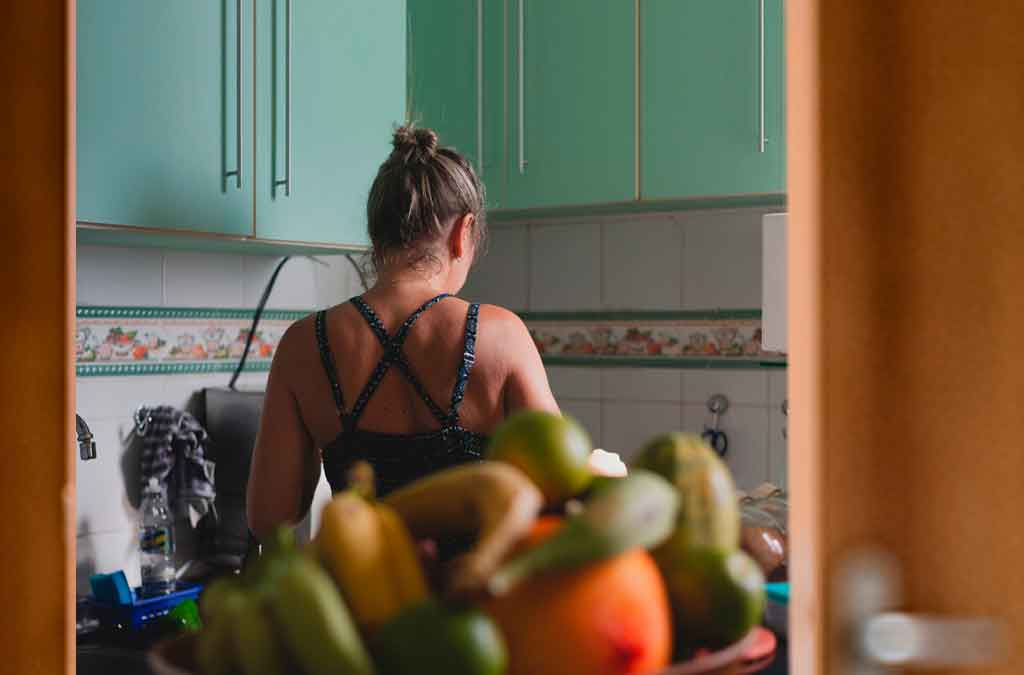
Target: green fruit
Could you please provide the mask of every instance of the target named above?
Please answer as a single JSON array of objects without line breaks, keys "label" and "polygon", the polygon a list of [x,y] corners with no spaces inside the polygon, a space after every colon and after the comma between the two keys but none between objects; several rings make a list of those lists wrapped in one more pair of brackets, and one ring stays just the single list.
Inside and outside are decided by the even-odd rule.
[{"label": "green fruit", "polygon": [[205,606],[204,627],[198,634],[196,650],[196,659],[203,675],[228,675],[236,670],[236,666],[240,665],[234,631],[239,617],[244,613],[247,604],[246,597],[239,584],[233,579],[222,579],[211,585],[204,597],[215,599],[215,607],[211,610],[209,602]]},{"label": "green fruit", "polygon": [[504,642],[497,628],[491,619],[476,609],[458,609],[446,607],[435,600],[428,600],[408,608],[383,626],[378,633],[374,645],[374,652],[381,675],[502,675],[506,669],[507,655]]},{"label": "green fruit", "polygon": [[319,675],[372,675],[374,670],[352,618],[336,586],[327,573],[312,559],[304,555],[294,554],[287,561],[287,565],[266,592],[267,603],[276,626],[280,628],[290,654],[305,671]]},{"label": "green fruit", "polygon": [[652,439],[640,451],[631,466],[651,470],[675,484],[680,497],[676,529],[664,546],[681,554],[691,548],[708,547],[730,550],[739,547],[740,521],[738,501],[734,483],[728,468],[702,438],[694,434],[670,433]]},{"label": "green fruit", "polygon": [[237,657],[244,675],[280,675],[288,671],[289,666],[285,652],[280,640],[279,632],[273,624],[264,605],[261,595],[251,593],[246,596],[245,609],[239,613],[235,622],[234,634]]},{"label": "green fruit", "polygon": [[638,469],[625,477],[597,480],[581,512],[569,517],[559,530],[540,544],[514,557],[499,568],[489,581],[488,588],[494,595],[501,595],[529,576],[547,571],[570,568],[610,558],[636,547],[652,548],[664,542],[671,534],[675,525],[679,498],[673,486],[655,473]]},{"label": "green fruit", "polygon": [[657,555],[656,559],[664,577],[672,608],[676,646],[685,649],[694,649],[699,647],[718,648],[732,644],[739,640],[761,621],[765,603],[764,576],[757,564],[743,552],[700,547],[681,554],[673,552]]},{"label": "green fruit", "polygon": [[593,476],[588,463],[593,446],[585,430],[571,418],[540,411],[520,411],[509,417],[494,434],[487,449],[487,458],[508,462],[523,471],[541,490],[549,504],[559,503],[582,492],[589,484]]}]

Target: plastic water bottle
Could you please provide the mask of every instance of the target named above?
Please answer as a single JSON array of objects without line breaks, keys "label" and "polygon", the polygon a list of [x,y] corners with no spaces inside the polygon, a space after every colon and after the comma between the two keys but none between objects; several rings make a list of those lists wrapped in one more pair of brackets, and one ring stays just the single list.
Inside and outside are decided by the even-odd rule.
[{"label": "plastic water bottle", "polygon": [[174,591],[175,569],[173,558],[174,549],[173,520],[164,495],[156,478],[151,478],[148,485],[144,488],[141,506],[140,543],[141,574],[142,594],[148,596],[166,594]]}]

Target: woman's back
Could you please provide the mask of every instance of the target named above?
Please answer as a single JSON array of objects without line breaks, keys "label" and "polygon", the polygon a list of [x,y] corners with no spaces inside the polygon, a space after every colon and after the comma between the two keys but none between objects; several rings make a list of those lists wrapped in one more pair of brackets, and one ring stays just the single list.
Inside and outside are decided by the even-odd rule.
[{"label": "woman's back", "polygon": [[280,341],[273,360],[250,477],[248,500],[249,528],[260,534],[283,522],[298,522],[308,511],[322,468],[335,491],[345,484],[349,467],[360,459],[375,466],[379,489],[386,491],[451,464],[479,459],[488,436],[510,412],[523,407],[558,412],[539,355],[526,327],[517,316],[496,306],[475,306],[456,298],[485,236],[483,188],[466,159],[452,149],[439,147],[434,132],[401,128],[394,134],[393,150],[375,177],[368,200],[367,215],[377,279],[366,294],[295,323]]}]

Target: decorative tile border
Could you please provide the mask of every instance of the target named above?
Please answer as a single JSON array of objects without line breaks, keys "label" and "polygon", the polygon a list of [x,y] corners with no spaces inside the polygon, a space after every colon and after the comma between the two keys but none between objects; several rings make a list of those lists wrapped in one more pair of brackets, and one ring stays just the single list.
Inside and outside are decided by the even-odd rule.
[{"label": "decorative tile border", "polygon": [[[77,376],[228,372],[234,370],[244,350],[253,311],[237,309],[125,307],[82,306],[77,308],[77,325],[75,339]],[[266,310],[252,343],[245,371],[267,371],[281,336],[290,324],[308,313],[300,311]]]},{"label": "decorative tile border", "polygon": [[[709,311],[597,312],[550,313],[530,312],[521,314],[546,363],[553,365],[617,367],[712,368],[736,369],[786,366],[785,355],[761,349],[759,310],[719,310]],[[244,349],[253,311],[240,309],[84,306],[77,308],[76,369],[77,376],[171,374],[227,372],[234,370]],[[305,311],[266,310],[252,344],[245,371],[267,371],[280,338],[290,324],[309,313]]]},{"label": "decorative tile border", "polygon": [[712,311],[526,313],[523,317],[545,362],[554,365],[695,368],[752,368],[785,366],[785,355],[763,350],[761,343],[760,310],[718,310]]}]

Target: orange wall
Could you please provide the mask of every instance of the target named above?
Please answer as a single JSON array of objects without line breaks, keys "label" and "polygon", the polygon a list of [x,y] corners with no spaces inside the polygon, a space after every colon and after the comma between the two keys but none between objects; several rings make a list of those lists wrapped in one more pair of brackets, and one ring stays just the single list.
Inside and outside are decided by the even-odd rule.
[{"label": "orange wall", "polygon": [[0,286],[7,325],[0,356],[0,427],[3,431],[0,467],[0,600],[5,610],[0,627],[0,656],[4,673],[51,675],[73,671],[74,455],[71,450],[73,399],[72,337],[74,298],[74,115],[73,0],[36,0],[4,3],[0,18],[0,100],[5,101],[0,112],[0,202],[3,206],[3,263],[0,267]]}]

